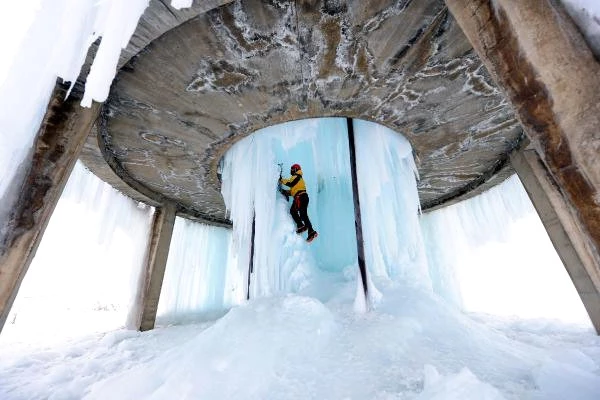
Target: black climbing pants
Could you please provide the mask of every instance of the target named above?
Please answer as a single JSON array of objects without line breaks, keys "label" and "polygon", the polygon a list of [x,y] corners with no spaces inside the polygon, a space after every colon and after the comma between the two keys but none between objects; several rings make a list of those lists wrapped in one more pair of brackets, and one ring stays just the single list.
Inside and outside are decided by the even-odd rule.
[{"label": "black climbing pants", "polygon": [[290,209],[290,213],[298,229],[299,228],[305,225],[308,229],[309,234],[313,232],[313,228],[308,216],[307,211],[308,206],[309,202],[309,196],[305,191],[296,195],[293,200]]}]

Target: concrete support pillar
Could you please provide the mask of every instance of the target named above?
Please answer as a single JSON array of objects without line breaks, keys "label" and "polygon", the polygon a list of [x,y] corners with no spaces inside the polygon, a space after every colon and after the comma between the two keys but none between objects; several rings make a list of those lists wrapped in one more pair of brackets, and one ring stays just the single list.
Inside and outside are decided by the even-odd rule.
[{"label": "concrete support pillar", "polygon": [[600,66],[573,22],[556,0],[446,0],[449,9],[500,88],[504,90],[534,148],[559,191],[584,238],[594,265],[598,266],[600,258]]},{"label": "concrete support pillar", "polygon": [[157,310],[171,241],[176,215],[176,208],[174,204],[166,204],[160,208],[156,208],[150,238],[146,265],[141,279],[141,283],[138,294],[138,315],[136,325],[140,331],[146,331],[154,328]]},{"label": "concrete support pillar", "polygon": [[99,114],[100,104],[95,102],[91,108],[83,108],[79,105],[80,97],[73,95],[65,101],[67,86],[57,84],[53,92],[44,118],[33,145],[31,162],[22,178],[12,184],[18,194],[8,207],[10,211],[5,225],[0,230],[0,332],[3,327],[23,279],[34,256],[47,225],[92,126]]},{"label": "concrete support pillar", "polygon": [[[600,266],[589,244],[588,238],[582,231],[577,221],[573,216],[552,178],[533,148],[511,154],[511,164],[517,173],[538,213],[543,224],[578,293],[598,334],[600,334]],[[543,282],[543,276],[539,279]]]}]

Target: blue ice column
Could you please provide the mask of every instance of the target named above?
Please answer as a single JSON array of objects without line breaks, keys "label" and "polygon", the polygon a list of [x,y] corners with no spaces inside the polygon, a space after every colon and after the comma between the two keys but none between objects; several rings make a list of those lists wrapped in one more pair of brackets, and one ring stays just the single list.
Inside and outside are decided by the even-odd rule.
[{"label": "blue ice column", "polygon": [[401,282],[427,288],[431,288],[426,255],[419,224],[419,202],[416,184],[416,169],[413,159],[411,146],[403,136],[379,124],[355,119],[353,123],[355,139],[359,191],[366,264],[370,278],[377,282]]},{"label": "blue ice column", "polygon": [[319,237],[306,249],[312,253],[320,270],[336,272],[356,263],[356,239],[354,225],[354,216],[349,159],[348,138],[345,118],[320,118],[296,121],[281,125],[281,135],[289,137],[299,136],[304,138],[297,141],[295,145],[288,148],[284,147],[287,140],[280,141],[275,151],[277,159],[284,164],[284,174],[289,177],[289,166],[298,162],[302,168],[310,199],[308,213],[314,227],[319,233]]},{"label": "blue ice column", "polygon": [[[201,227],[196,223],[177,220],[167,266],[159,308],[159,321],[170,322],[190,316],[224,309],[245,299],[251,242],[252,215],[255,215],[255,233],[250,298],[289,292],[299,292],[316,280],[325,272],[340,273],[348,266],[356,266],[356,243],[346,124],[345,118],[325,118],[295,121],[262,129],[235,144],[225,156],[222,170],[224,197],[234,224],[232,232],[217,228]],[[289,176],[289,167],[295,163],[301,164],[310,199],[308,213],[320,236],[309,245],[305,240],[307,234],[297,235],[289,211],[291,199],[287,201],[277,191],[278,163],[282,163],[284,176]]]},{"label": "blue ice column", "polygon": [[[279,292],[298,292],[318,278],[322,271],[339,272],[356,261],[356,253],[347,140],[345,120],[340,118],[324,118],[295,121],[266,128],[256,132],[244,145],[255,147],[249,154],[261,153],[261,157],[247,157],[258,160],[251,178],[257,180],[253,186],[259,191],[254,194],[256,222],[253,275],[251,281],[251,297],[270,295]],[[296,235],[295,226],[289,212],[292,199],[286,200],[276,190],[278,171],[277,163],[282,163],[284,177],[289,177],[290,165],[297,163],[301,165],[310,200],[308,213],[314,228],[319,232],[319,237],[309,245],[305,240],[307,233]]]},{"label": "blue ice column", "polygon": [[232,267],[230,247],[231,235],[231,230],[220,227],[210,226],[185,219],[177,217],[175,224],[160,297],[157,314],[157,323],[162,324],[178,322],[190,319],[196,319],[200,316],[210,316],[221,313],[242,300],[242,293],[238,298],[232,297],[230,292],[235,289],[232,285],[233,280],[228,275],[236,272]]}]

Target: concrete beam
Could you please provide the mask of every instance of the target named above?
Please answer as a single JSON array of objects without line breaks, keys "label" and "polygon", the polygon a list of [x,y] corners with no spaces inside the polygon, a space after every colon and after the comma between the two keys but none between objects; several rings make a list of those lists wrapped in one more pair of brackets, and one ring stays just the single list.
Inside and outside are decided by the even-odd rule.
[{"label": "concrete beam", "polygon": [[559,189],[587,242],[595,265],[598,265],[600,245],[600,127],[600,67],[580,33],[559,3],[553,0],[446,0],[448,7],[496,82],[505,92],[534,148]]},{"label": "concrete beam", "polygon": [[80,98],[74,95],[65,100],[68,86],[57,84],[53,92],[44,118],[33,145],[31,162],[20,180],[13,182],[11,186],[18,188],[18,194],[9,205],[10,212],[5,225],[0,230],[0,332],[3,327],[23,279],[35,254],[50,218],[81,151],[86,138],[99,114],[100,104],[95,102],[90,109],[79,106]]},{"label": "concrete beam", "polygon": [[176,215],[176,205],[169,203],[160,208],[156,208],[154,218],[149,244],[147,260],[137,298],[138,298],[139,311],[136,323],[137,328],[141,331],[149,330],[154,328],[157,310],[171,241]]},{"label": "concrete beam", "polygon": [[511,157],[511,163],[524,186],[543,224],[579,295],[598,334],[600,334],[600,265],[592,250],[587,237],[570,211],[558,188],[537,154],[532,148],[524,151],[515,152]]}]

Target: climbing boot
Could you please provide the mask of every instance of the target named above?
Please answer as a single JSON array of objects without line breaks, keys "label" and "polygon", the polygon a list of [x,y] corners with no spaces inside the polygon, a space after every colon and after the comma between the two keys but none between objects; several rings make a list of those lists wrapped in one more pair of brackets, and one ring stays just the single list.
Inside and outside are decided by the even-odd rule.
[{"label": "climbing boot", "polygon": [[300,234],[304,232],[308,229],[306,226],[300,226],[302,227],[298,227],[296,231],[297,234]]},{"label": "climbing boot", "polygon": [[315,231],[314,231],[310,233],[309,234],[307,238],[307,242],[309,243],[313,241],[318,235],[319,234]]}]

